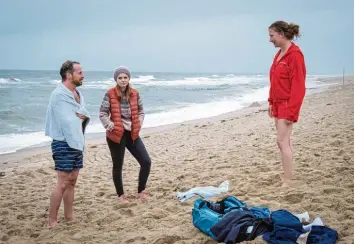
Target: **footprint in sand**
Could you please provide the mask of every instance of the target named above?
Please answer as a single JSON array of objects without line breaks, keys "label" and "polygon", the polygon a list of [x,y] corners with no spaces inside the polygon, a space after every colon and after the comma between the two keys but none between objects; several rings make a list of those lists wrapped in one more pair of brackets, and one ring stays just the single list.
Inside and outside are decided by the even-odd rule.
[{"label": "footprint in sand", "polygon": [[96,213],[96,211],[91,211],[87,213],[86,212],[86,217],[85,222],[87,223],[91,222]]},{"label": "footprint in sand", "polygon": [[26,216],[21,214],[16,217],[18,220],[23,220],[27,217]]},{"label": "footprint in sand", "polygon": [[133,209],[122,209],[121,208],[120,213],[125,216],[132,217],[134,216],[134,214],[132,210]]},{"label": "footprint in sand", "polygon": [[132,243],[136,242],[141,243],[139,242],[144,241],[147,239],[144,237],[137,237],[129,239],[123,243]]},{"label": "footprint in sand", "polygon": [[233,167],[230,165],[220,165],[222,166],[218,166],[217,165],[216,170],[224,169],[228,169]]},{"label": "footprint in sand", "polygon": [[175,236],[168,236],[161,238],[159,238],[152,242],[154,244],[165,244],[167,243],[172,244],[182,239],[180,236],[179,236],[173,235]]},{"label": "footprint in sand", "polygon": [[20,234],[20,230],[18,229],[11,229],[13,230],[9,230],[7,233],[8,236],[19,236]]},{"label": "footprint in sand", "polygon": [[343,218],[341,219],[352,219],[354,217],[354,213],[353,213],[352,209],[350,210],[346,210],[348,211],[343,212]]},{"label": "footprint in sand", "polygon": [[323,191],[325,194],[329,194],[334,193],[341,192],[342,189],[340,188],[330,187],[326,187],[328,188],[324,188]]},{"label": "footprint in sand", "polygon": [[[98,225],[104,227],[109,225],[114,222],[119,221],[121,221],[121,216],[118,216],[114,214],[109,215],[111,216],[106,216],[91,222],[95,222]],[[123,229],[123,227],[117,226],[116,225],[115,230],[119,231]]]},{"label": "footprint in sand", "polygon": [[47,217],[47,213],[39,213],[41,214],[37,214],[36,218],[38,219],[42,219]]},{"label": "footprint in sand", "polygon": [[6,235],[2,236],[2,238],[0,240],[6,242],[11,238],[7,235]]},{"label": "footprint in sand", "polygon": [[30,236],[32,238],[37,238],[39,235],[39,233],[31,233]]},{"label": "footprint in sand", "polygon": [[45,170],[41,168],[35,171],[38,173],[40,173],[45,175],[49,175],[50,173],[45,171]]},{"label": "footprint in sand", "polygon": [[334,147],[339,147],[344,143],[340,140],[336,140],[330,143],[330,145]]},{"label": "footprint in sand", "polygon": [[304,197],[305,196],[301,193],[290,193],[285,196],[284,195],[284,199],[288,202],[292,204],[294,204],[302,202],[302,201]]},{"label": "footprint in sand", "polygon": [[137,205],[137,203],[135,202],[129,202],[127,203],[119,203],[118,205],[114,205],[113,208],[115,210],[123,209],[133,207]]},{"label": "footprint in sand", "polygon": [[33,178],[37,178],[38,177],[34,174],[32,173],[34,172],[25,172],[21,174],[21,175],[29,177],[35,179]]},{"label": "footprint in sand", "polygon": [[113,193],[109,193],[111,194],[107,194],[106,197],[108,199],[113,198],[117,199],[117,194]]},{"label": "footprint in sand", "polygon": [[333,138],[336,138],[340,136],[340,134],[336,133],[338,134],[334,134],[330,136]]},{"label": "footprint in sand", "polygon": [[101,197],[105,195],[105,193],[103,192],[99,192],[94,195],[97,197]]},{"label": "footprint in sand", "polygon": [[181,180],[185,178],[185,175],[181,175],[177,177],[177,180]]},{"label": "footprint in sand", "polygon": [[84,201],[86,200],[83,201],[82,199],[83,204],[91,206],[93,203],[94,202],[90,200]]},{"label": "footprint in sand", "polygon": [[2,208],[6,208],[11,206],[14,204],[11,202],[6,202],[0,206]]},{"label": "footprint in sand", "polygon": [[147,218],[152,218],[157,220],[160,219],[164,218],[168,216],[168,213],[164,211],[154,211],[153,209],[153,212],[148,212],[143,214],[142,217]]},{"label": "footprint in sand", "polygon": [[27,210],[27,208],[31,207],[35,207],[35,205],[31,204],[24,204],[17,207],[21,208],[19,209]]},{"label": "footprint in sand", "polygon": [[336,169],[336,173],[343,173],[345,171],[350,171],[350,172],[354,170],[349,167],[344,166],[342,167],[337,167]]},{"label": "footprint in sand", "polygon": [[337,152],[336,156],[337,154],[337,156],[341,156],[345,154],[345,151],[341,149]]},{"label": "footprint in sand", "polygon": [[347,161],[351,160],[351,157],[347,155],[346,154],[343,158],[344,161]]}]

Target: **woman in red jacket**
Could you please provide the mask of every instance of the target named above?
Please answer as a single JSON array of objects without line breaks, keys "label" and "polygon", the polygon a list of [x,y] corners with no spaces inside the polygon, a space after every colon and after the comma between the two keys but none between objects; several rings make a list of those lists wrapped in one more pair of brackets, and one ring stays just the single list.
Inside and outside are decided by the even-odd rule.
[{"label": "woman in red jacket", "polygon": [[269,28],[269,37],[274,46],[281,49],[275,55],[270,71],[270,78],[269,107],[269,116],[274,118],[277,134],[277,143],[281,153],[281,157],[283,165],[284,173],[281,178],[283,182],[282,186],[289,186],[292,176],[293,153],[291,141],[292,125],[298,121],[300,109],[305,95],[305,91],[306,69],[303,54],[297,45],[292,42],[295,37],[299,37],[299,26],[292,23],[289,24],[283,21],[275,21]]}]

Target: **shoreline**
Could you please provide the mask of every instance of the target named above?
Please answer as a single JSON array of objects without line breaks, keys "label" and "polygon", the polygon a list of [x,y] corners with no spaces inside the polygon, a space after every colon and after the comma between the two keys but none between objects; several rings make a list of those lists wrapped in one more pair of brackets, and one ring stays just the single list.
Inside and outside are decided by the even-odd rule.
[{"label": "shoreline", "polygon": [[[256,107],[248,107],[237,110],[219,115],[210,117],[193,120],[186,121],[181,123],[176,123],[160,126],[145,128],[141,129],[140,136],[143,138],[152,134],[160,133],[176,129],[180,127],[191,125],[197,125],[213,123],[220,120],[227,119],[233,116],[244,116],[248,114],[267,109],[267,103],[263,103]],[[5,154],[0,154],[0,169],[9,167],[18,166],[18,163],[14,162],[21,159],[29,157],[33,157],[37,155],[44,154],[51,154],[50,145],[50,141],[44,145],[41,144],[21,149],[18,150],[18,151]],[[91,137],[90,139],[86,138],[86,148],[97,145],[101,145],[106,143],[105,138],[105,131],[100,133],[91,133],[89,137]]]},{"label": "shoreline", "polygon": [[[227,119],[234,116],[244,116],[248,114],[254,113],[260,110],[267,110],[268,106],[267,101],[265,102],[259,102],[257,106],[250,105],[241,109],[225,113],[219,115],[176,123],[153,127],[145,128],[142,129],[140,134],[142,137],[156,133],[166,132],[186,125],[198,125],[206,123],[213,123],[219,120]],[[47,154],[51,153],[50,148],[50,142],[45,142],[39,144],[26,147],[10,153],[0,154],[0,169],[15,167],[19,165],[18,160],[42,154]],[[325,85],[330,85],[323,88],[319,88],[315,91],[309,90],[305,97],[305,99],[315,94],[327,92],[330,90],[349,85],[349,84],[353,83],[354,75],[348,75],[344,77],[344,86],[342,83],[342,77],[319,78],[319,81],[325,83]],[[91,133],[86,135],[86,147],[97,145],[105,144],[105,132],[99,132],[97,133]]]}]

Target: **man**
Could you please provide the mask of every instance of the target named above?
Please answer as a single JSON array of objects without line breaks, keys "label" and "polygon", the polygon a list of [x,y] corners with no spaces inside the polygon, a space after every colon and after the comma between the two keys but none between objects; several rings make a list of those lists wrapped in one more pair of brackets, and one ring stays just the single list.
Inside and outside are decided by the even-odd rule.
[{"label": "man", "polygon": [[85,141],[84,137],[85,129],[90,119],[87,111],[85,108],[84,97],[76,88],[82,85],[84,75],[80,63],[73,61],[67,61],[61,65],[60,74],[62,78],[62,82],[52,91],[47,111],[46,120],[46,130],[45,134],[53,139],[51,146],[53,159],[55,163],[55,169],[58,174],[57,183],[51,195],[49,213],[48,227],[53,228],[58,224],[57,215],[62,199],[64,203],[64,219],[69,221],[73,219],[74,188],[79,174],[79,169],[83,167],[83,154]]}]

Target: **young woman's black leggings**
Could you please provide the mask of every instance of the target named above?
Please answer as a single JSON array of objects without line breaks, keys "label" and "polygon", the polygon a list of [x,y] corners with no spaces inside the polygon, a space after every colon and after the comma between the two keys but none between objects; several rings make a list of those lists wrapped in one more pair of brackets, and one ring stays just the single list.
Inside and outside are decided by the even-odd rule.
[{"label": "young woman's black leggings", "polygon": [[124,158],[125,150],[126,147],[136,160],[137,160],[141,167],[140,167],[138,187],[138,193],[142,192],[145,189],[148,178],[150,172],[151,164],[151,160],[141,138],[139,137],[133,142],[130,131],[125,131],[120,143],[116,143],[111,140],[107,137],[106,139],[109,147],[113,163],[112,173],[113,175],[113,179],[117,194],[120,196],[124,194],[122,178],[122,170]]}]

